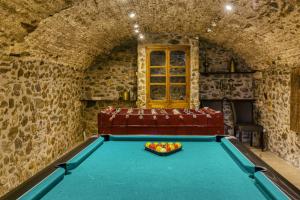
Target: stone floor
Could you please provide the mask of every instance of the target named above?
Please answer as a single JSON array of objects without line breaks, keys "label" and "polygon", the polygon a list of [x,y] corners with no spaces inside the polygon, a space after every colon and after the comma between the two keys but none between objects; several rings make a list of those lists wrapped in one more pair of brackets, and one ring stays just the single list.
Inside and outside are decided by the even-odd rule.
[{"label": "stone floor", "polygon": [[293,166],[286,161],[280,158],[276,155],[273,153],[269,151],[265,151],[263,152],[259,149],[253,147],[249,147],[249,149],[253,152],[264,161],[268,164],[275,170],[284,177],[300,189],[300,169]]}]

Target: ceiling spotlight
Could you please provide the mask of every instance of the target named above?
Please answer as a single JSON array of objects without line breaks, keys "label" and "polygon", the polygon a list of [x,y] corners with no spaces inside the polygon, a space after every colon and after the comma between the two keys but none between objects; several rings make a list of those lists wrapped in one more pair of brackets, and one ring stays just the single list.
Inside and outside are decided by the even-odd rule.
[{"label": "ceiling spotlight", "polygon": [[135,18],[136,17],[136,13],[135,12],[131,12],[127,15],[131,18]]},{"label": "ceiling spotlight", "polygon": [[213,31],[212,30],[211,28],[207,28],[207,32],[209,33]]},{"label": "ceiling spotlight", "polygon": [[134,24],[134,27],[135,29],[140,27],[139,26],[138,24]]},{"label": "ceiling spotlight", "polygon": [[134,30],[135,33],[139,33],[140,31],[137,29]]},{"label": "ceiling spotlight", "polygon": [[226,4],[225,6],[225,10],[228,11],[232,11],[233,9],[233,5],[229,4]]},{"label": "ceiling spotlight", "polygon": [[144,35],[143,34],[139,34],[139,39],[144,39]]}]

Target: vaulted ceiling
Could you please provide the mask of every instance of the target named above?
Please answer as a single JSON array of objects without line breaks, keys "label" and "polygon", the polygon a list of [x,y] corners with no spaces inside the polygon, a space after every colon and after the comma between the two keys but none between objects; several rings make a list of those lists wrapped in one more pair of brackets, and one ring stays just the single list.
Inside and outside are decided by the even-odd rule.
[{"label": "vaulted ceiling", "polygon": [[[44,57],[79,67],[87,67],[92,61],[96,55],[109,52],[115,46],[125,39],[136,36],[133,31],[133,25],[136,21],[140,26],[142,32],[147,33],[173,32],[179,34],[205,38],[227,48],[232,49],[246,60],[254,67],[260,68],[275,64],[286,64],[290,66],[300,64],[300,0],[237,0],[229,2],[234,6],[233,12],[226,12],[223,7],[229,1],[223,0],[51,0],[47,1],[41,0],[0,0],[0,53],[9,55],[20,54],[38,57]],[[134,11],[137,15],[134,20],[128,17],[128,13]],[[209,27],[212,31],[208,32]]]}]

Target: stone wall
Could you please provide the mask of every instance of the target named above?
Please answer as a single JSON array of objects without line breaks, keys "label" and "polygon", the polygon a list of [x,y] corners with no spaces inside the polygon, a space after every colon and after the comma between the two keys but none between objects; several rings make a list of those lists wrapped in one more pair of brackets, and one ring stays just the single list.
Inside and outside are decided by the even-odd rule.
[{"label": "stone wall", "polygon": [[[108,106],[121,107],[135,107],[135,101],[137,97],[137,81],[136,77],[137,67],[137,41],[134,39],[129,39],[113,49],[109,54],[99,55],[93,62],[91,66],[87,69],[84,77],[82,99],[85,107],[83,114],[83,124],[86,135],[89,136],[98,133],[97,116],[100,111]],[[120,95],[125,91],[129,91],[131,101],[127,102],[123,101],[119,101]]]},{"label": "stone wall", "polygon": [[106,55],[102,55],[97,57],[92,64],[86,71],[83,88],[83,94],[82,99],[91,100],[91,99],[114,100],[118,100],[120,95],[119,94],[125,91],[129,91],[131,95],[131,99],[134,100],[136,99],[137,89],[137,82],[136,78],[137,66],[137,43],[135,39],[131,39],[122,43],[122,45],[115,47],[110,54]]},{"label": "stone wall", "polygon": [[[253,99],[253,85],[252,74],[211,74],[209,75],[202,75],[200,78],[200,99],[220,99],[224,98],[233,99]],[[203,72],[205,71],[205,63],[207,63],[207,72],[228,72],[231,59],[233,59],[235,64],[235,70],[238,72],[247,72],[251,71],[251,69],[244,59],[231,50],[222,47],[216,44],[203,40],[199,41],[200,54],[199,59],[200,57],[200,71]]]},{"label": "stone wall", "polygon": [[[138,49],[139,53],[139,70],[137,66],[137,45],[136,40],[132,39],[125,42],[121,45],[114,48],[110,54],[103,56],[103,55],[94,60],[93,64],[87,69],[83,87],[84,91],[82,98],[87,100],[91,99],[112,100],[119,100],[119,92],[126,90],[130,91],[133,100],[135,100],[138,92],[138,99],[137,106],[145,106],[145,84],[146,86],[145,77],[146,70],[145,61],[145,52],[144,45],[149,44],[189,44],[197,42],[191,46],[196,49],[190,52],[198,55],[191,55],[192,66],[199,64],[202,72],[205,58],[209,64],[210,71],[227,71],[229,61],[232,57],[236,64],[236,71],[251,71],[249,65],[241,58],[231,50],[226,49],[213,43],[201,40],[198,47],[198,40],[193,38],[185,37],[174,34],[149,34],[143,42],[140,42]],[[253,87],[251,74],[219,75],[201,76],[199,81],[199,68],[195,66],[192,72],[192,83],[191,88],[194,88],[191,94],[193,101],[199,101],[198,99],[212,99],[222,99],[223,97],[244,99],[253,97],[252,91]],[[139,83],[137,87],[137,72]],[[198,50],[200,47],[200,53]],[[194,60],[199,58],[199,60]]]},{"label": "stone wall", "polygon": [[262,72],[262,77],[255,81],[256,85],[255,97],[258,99],[256,105],[257,108],[258,122],[263,125],[266,131],[267,137],[267,145],[268,149],[291,163],[297,167],[300,167],[300,133],[297,133],[290,130],[290,96],[291,86],[290,84],[291,72],[290,68],[283,66],[272,66]]},{"label": "stone wall", "polygon": [[23,60],[17,59],[13,61],[0,64],[0,169],[0,196],[9,190],[13,188],[33,175],[73,147],[77,143],[82,141],[81,115],[83,106],[79,99],[81,91],[82,79],[82,72],[75,70],[70,67],[55,63],[47,62],[43,60],[31,59]]},{"label": "stone wall", "polygon": [[202,72],[204,71],[204,67],[205,61],[208,65],[207,70],[209,72],[228,72],[231,59],[233,59],[234,62],[236,67],[236,71],[243,72],[247,71],[251,71],[251,68],[247,62],[239,55],[231,49],[228,49],[217,44],[206,40],[205,39],[201,39],[199,40],[200,60],[200,71]]},{"label": "stone wall", "polygon": [[224,98],[233,99],[253,99],[253,86],[254,88],[253,79],[253,74],[227,74],[221,75],[223,74],[219,74],[217,75],[201,76],[200,87],[200,98],[203,99],[220,99]]},{"label": "stone wall", "polygon": [[[255,87],[253,81],[253,74],[206,74],[200,76],[200,99],[221,99],[225,98],[230,99],[254,99],[253,88]],[[228,72],[231,59],[233,59],[235,66],[235,70],[238,72],[248,72],[252,70],[245,60],[238,55],[230,49],[227,49],[213,43],[203,40],[199,40],[200,56],[200,72],[205,72],[205,63],[207,63],[207,68],[206,72]],[[224,101],[223,104],[224,122],[230,127],[233,127],[233,118],[231,109],[229,101]],[[228,131],[229,134],[233,134],[233,129],[229,127]],[[246,140],[248,139],[246,134],[244,134]]]}]

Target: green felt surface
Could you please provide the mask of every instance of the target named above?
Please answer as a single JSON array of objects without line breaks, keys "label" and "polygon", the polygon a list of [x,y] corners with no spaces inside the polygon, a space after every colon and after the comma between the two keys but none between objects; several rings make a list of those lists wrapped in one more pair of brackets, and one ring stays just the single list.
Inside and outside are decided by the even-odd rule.
[{"label": "green felt surface", "polygon": [[236,163],[240,165],[242,169],[244,169],[247,173],[252,174],[255,172],[255,165],[251,162],[241,153],[240,152],[230,141],[225,138],[222,138],[222,142],[221,144],[224,148],[232,157],[236,162]]},{"label": "green felt surface", "polygon": [[46,193],[54,187],[58,183],[63,179],[65,174],[65,170],[61,168],[57,168],[52,174],[45,178],[45,179],[30,190],[24,194],[19,198],[17,199],[22,200],[37,200],[41,198]]},{"label": "green felt surface", "polygon": [[257,183],[258,183],[258,187],[262,188],[272,199],[281,200],[287,200],[289,199],[279,188],[272,184],[270,184],[270,180],[265,176],[263,172],[256,172],[254,175],[254,177]]},{"label": "green felt surface", "polygon": [[177,153],[167,157],[160,157],[144,150],[144,145],[145,141],[107,141],[102,145],[83,162],[68,175],[49,192],[42,199],[58,199],[62,200],[73,199],[100,199],[109,200],[128,199],[132,200],[137,199],[171,199],[175,200],[182,199],[220,199],[224,200],[241,199],[266,199],[266,198],[253,179],[249,178],[249,174],[241,169],[241,165],[236,162],[220,143],[212,141],[200,142],[183,142],[183,150]]},{"label": "green felt surface", "polygon": [[104,140],[104,138],[100,137],[97,139],[80,152],[67,162],[66,168],[69,170],[71,170],[75,168],[79,165],[90,155],[98,148],[103,144]]}]

